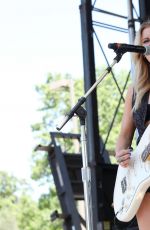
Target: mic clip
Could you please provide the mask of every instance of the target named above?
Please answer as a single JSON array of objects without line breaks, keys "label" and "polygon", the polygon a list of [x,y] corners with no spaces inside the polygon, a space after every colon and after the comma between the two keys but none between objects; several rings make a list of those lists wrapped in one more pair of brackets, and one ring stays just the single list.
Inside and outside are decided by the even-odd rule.
[{"label": "mic clip", "polygon": [[120,48],[116,48],[115,50],[114,48],[114,52],[118,55],[118,54],[122,54],[122,55],[128,51],[125,50]]}]

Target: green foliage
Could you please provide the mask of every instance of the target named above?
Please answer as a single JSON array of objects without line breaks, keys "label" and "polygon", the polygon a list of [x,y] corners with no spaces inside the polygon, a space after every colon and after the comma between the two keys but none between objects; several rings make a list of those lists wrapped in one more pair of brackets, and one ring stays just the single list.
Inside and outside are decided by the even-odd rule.
[{"label": "green foliage", "polygon": [[[41,112],[42,118],[41,122],[32,125],[33,131],[40,142],[40,144],[48,145],[50,142],[50,138],[49,134],[50,130],[56,130],[57,121],[61,116],[65,115],[83,94],[84,94],[83,89],[84,88],[82,79],[74,79],[74,104],[71,98],[71,76],[68,75],[62,76],[59,74],[53,75],[49,74],[46,80],[42,85],[36,86],[36,90],[39,95],[39,99],[41,102],[41,106],[38,111]],[[99,128],[101,137],[105,142],[112,121],[114,117],[115,111],[117,112],[113,125],[106,147],[109,150],[113,150],[115,145],[116,139],[118,135],[123,111],[124,102],[121,99],[121,104],[118,111],[116,111],[120,97],[120,94],[113,79],[110,73],[105,80],[97,88],[98,106]],[[39,151],[33,154],[32,178],[43,183],[49,183],[50,188],[48,194],[44,194],[40,197],[39,202],[39,210],[42,212],[47,213],[47,209],[52,212],[57,209],[59,212],[59,203],[57,198],[55,189],[53,189],[54,184],[50,175],[50,171],[46,153]],[[122,92],[128,73],[121,72],[116,77],[119,86]],[[60,225],[60,221],[56,221],[51,225],[51,229],[61,229]],[[63,143],[59,138],[59,143],[63,149]],[[72,132],[74,127],[70,126],[69,132]],[[102,70],[97,72],[97,76],[101,75]],[[72,144],[67,142],[69,149]],[[65,84],[68,82],[70,81],[69,86]],[[127,84],[130,84],[130,79]],[[79,132],[79,125],[78,127],[78,134]]]},{"label": "green foliage", "polygon": [[13,176],[8,175],[6,172],[0,172],[0,177],[4,181],[0,180],[0,230],[49,230],[47,229],[56,230],[61,230],[60,225],[61,221],[57,220],[54,224],[50,222],[50,217],[51,207],[54,211],[59,205],[56,196],[56,192],[52,188],[50,193],[46,195],[43,194],[39,201],[34,201],[27,193],[26,183],[17,179]]},{"label": "green foliage", "polygon": [[[49,74],[46,80],[42,85],[36,86],[36,90],[39,95],[39,99],[41,102],[41,106],[38,111],[42,114],[42,118],[41,122],[32,125],[32,129],[35,134],[37,139],[40,140],[40,145],[47,145],[51,142],[49,134],[50,130],[56,130],[57,119],[61,120],[60,117],[65,115],[83,94],[83,89],[82,80],[74,80],[74,89],[72,92],[73,83],[69,75],[62,76],[59,74],[54,75]],[[37,180],[41,184],[47,183],[50,187],[49,194],[42,194],[39,200],[39,208],[41,212],[48,212],[46,211],[52,212],[56,210],[61,212],[59,203],[58,199],[56,195],[56,190],[52,188],[54,184],[51,177],[49,164],[47,158],[47,152],[44,154],[42,150],[37,152],[33,152],[32,157],[33,155],[32,172],[32,179]],[[56,220],[51,223],[51,229],[60,230],[62,227],[61,220]],[[66,140],[64,144],[60,138],[59,143],[66,145]],[[67,146],[72,146],[72,142],[68,142]],[[73,125],[71,129],[70,127],[70,132],[74,129]],[[67,147],[65,146],[64,149]]]},{"label": "green foliage", "polygon": [[17,190],[17,184],[18,180],[13,176],[8,176],[6,172],[0,172],[0,182],[1,180],[0,187],[0,197],[5,198],[10,196],[16,192]]},{"label": "green foliage", "polygon": [[[0,230],[58,230],[62,229],[62,220],[57,220],[53,222],[50,222],[50,214],[56,210],[61,213],[60,207],[50,170],[49,164],[47,158],[47,152],[33,152],[32,178],[42,184],[47,184],[49,188],[48,192],[42,194],[38,201],[34,201],[31,196],[27,195],[30,188],[26,181],[18,179],[11,175],[9,175],[5,172],[0,172]],[[36,89],[40,97],[41,103],[41,108],[38,110],[43,114],[42,121],[32,126],[34,133],[38,134],[38,138],[41,144],[49,144],[50,142],[49,129],[53,129],[56,124],[56,120],[62,115],[69,111],[73,103],[70,93],[71,85],[65,85],[66,82],[70,84],[71,84],[69,75],[62,76],[59,74],[55,75],[49,74],[45,83],[36,87]],[[117,106],[120,98],[120,94],[114,81],[110,73],[97,89],[99,125],[101,138],[105,141]],[[110,150],[113,150],[119,132],[124,103],[121,99],[121,104],[115,118],[106,148]],[[74,82],[74,103],[83,95],[83,81],[77,78]],[[128,73],[120,72],[116,77],[119,86],[122,92]],[[67,151],[72,150],[72,143],[70,140],[64,148],[68,148]],[[129,79],[127,85],[129,85],[131,81]],[[74,127],[73,126],[69,129],[72,131]],[[63,79],[67,82],[60,81]],[[58,88],[59,85],[64,85]],[[97,75],[101,75],[98,72]],[[54,84],[58,82],[59,84]],[[57,88],[57,90],[52,88]],[[63,143],[59,140],[61,144]],[[124,94],[126,94],[126,90]],[[64,144],[66,144],[66,140]]]},{"label": "green foliage", "polygon": [[18,227],[17,221],[15,216],[13,212],[7,207],[6,207],[2,209],[0,209],[0,230],[19,230]]},{"label": "green foliage", "polygon": [[45,215],[39,211],[38,206],[29,196],[23,195],[22,197],[21,195],[18,205],[18,209],[21,210],[23,210],[18,213],[17,217],[19,224],[19,226],[20,230],[38,230],[43,229],[45,230],[50,228],[50,223],[48,222],[49,218],[48,213],[45,213]]},{"label": "green foliage", "polygon": [[[39,99],[41,102],[41,106],[39,109],[40,112],[42,112],[42,122],[37,124],[32,125],[33,131],[41,131],[41,129],[47,130],[50,128],[48,127],[55,128],[56,123],[55,122],[55,121],[59,116],[67,113],[69,108],[70,110],[71,108],[71,85],[72,83],[71,76],[68,75],[62,76],[59,74],[54,75],[50,74],[49,74],[46,80],[46,82],[40,85],[36,86],[36,90],[39,95]],[[74,90],[75,95],[74,95],[76,100],[77,99],[80,93],[80,97],[82,92],[81,88],[80,81],[76,81],[74,84],[74,88],[77,90]]]},{"label": "green foliage", "polygon": [[[49,182],[50,169],[49,164],[47,158],[47,151],[46,153],[40,152],[40,154],[36,153],[38,152],[33,152],[32,157],[33,162],[32,167],[32,179],[36,180],[40,180],[40,178],[44,178],[45,183],[46,182]],[[41,182],[42,184],[42,181]]]},{"label": "green foliage", "polygon": [[[71,95],[73,92],[71,92],[72,87],[71,86],[72,83],[71,76],[68,75],[62,76],[59,74],[54,75],[49,74],[46,80],[46,82],[38,86],[36,86],[36,90],[39,95],[41,103],[41,107],[39,109],[40,113],[42,111],[43,116],[42,117],[42,121],[38,123],[32,125],[32,129],[41,144],[45,145],[50,143],[50,136],[49,134],[50,130],[56,131],[57,118],[60,122],[60,117],[65,115],[71,108],[72,104],[71,97],[73,96],[74,104],[83,94],[82,84],[80,79],[74,81],[74,95]],[[50,170],[48,165],[47,156],[47,152],[45,155],[41,152],[37,153],[33,152],[32,176],[33,179],[37,180],[41,180],[44,178],[48,178],[48,175],[50,175]],[[64,144],[60,138],[59,141],[63,146]],[[68,143],[69,146],[73,146],[72,142]],[[74,127],[73,126],[69,131],[71,133]]]},{"label": "green foliage", "polygon": [[[36,137],[38,137],[40,141],[41,144],[41,140],[44,145],[48,140],[49,142],[49,133],[50,129],[52,130],[56,130],[56,124],[57,119],[60,119],[60,116],[65,115],[71,107],[72,102],[71,87],[72,82],[71,81],[71,77],[68,75],[63,76],[63,77],[59,74],[54,75],[50,74],[49,74],[46,80],[46,82],[40,85],[36,86],[36,90],[39,95],[39,99],[41,103],[41,108],[40,106],[39,111],[41,114],[42,118],[41,122],[32,125],[32,130],[37,132],[36,133]],[[77,82],[75,88],[79,89],[79,85]],[[75,95],[76,98],[76,94],[79,94],[77,92]]]}]

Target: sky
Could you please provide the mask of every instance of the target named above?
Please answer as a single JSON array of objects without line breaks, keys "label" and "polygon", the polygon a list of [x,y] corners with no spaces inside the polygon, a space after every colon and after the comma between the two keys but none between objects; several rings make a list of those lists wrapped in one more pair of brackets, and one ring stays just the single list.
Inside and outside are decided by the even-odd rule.
[{"label": "sky", "polygon": [[[0,139],[1,143],[0,148],[0,170],[4,170],[20,178],[29,178],[31,170],[31,154],[36,144],[31,131],[31,125],[39,121],[40,116],[37,110],[39,103],[38,97],[34,86],[44,82],[48,73],[69,73],[74,77],[83,75],[82,46],[81,37],[80,14],[79,9],[80,1],[74,0],[6,0],[4,1],[0,0],[0,78]],[[112,51],[107,48],[108,43],[117,42],[127,42],[128,38],[123,34],[112,34],[112,31],[106,30],[104,34],[101,29],[98,33],[102,33],[102,44],[107,51],[110,62],[115,55]],[[127,11],[126,0],[119,1],[119,0],[108,1],[108,0],[103,1],[97,0],[97,6],[109,11],[116,11],[116,4],[118,13],[125,15]],[[97,46],[96,47],[96,53],[98,58],[96,63],[99,67],[103,63],[105,63]],[[110,19],[103,14],[99,19],[110,23]],[[111,22],[118,23],[114,18]],[[126,22],[119,22],[125,25]]]},{"label": "sky", "polygon": [[[0,134],[1,145],[0,158],[0,170],[5,170],[14,174],[20,177],[29,177],[30,173],[30,159],[32,150],[35,144],[31,130],[31,124],[36,123],[40,118],[37,111],[38,105],[38,96],[35,90],[35,85],[44,82],[48,73],[66,73],[81,74],[82,70],[82,61],[80,37],[75,37],[71,30],[73,24],[79,24],[79,14],[77,2],[72,1],[30,0],[21,1],[19,0],[8,0],[4,1],[0,1],[0,29],[1,33],[0,40],[0,105],[1,109],[0,116],[0,125],[1,129]],[[78,61],[79,69],[75,68]],[[80,34],[80,27],[78,27],[78,34]],[[78,38],[78,44],[75,43]],[[75,11],[74,15],[71,13]]]}]

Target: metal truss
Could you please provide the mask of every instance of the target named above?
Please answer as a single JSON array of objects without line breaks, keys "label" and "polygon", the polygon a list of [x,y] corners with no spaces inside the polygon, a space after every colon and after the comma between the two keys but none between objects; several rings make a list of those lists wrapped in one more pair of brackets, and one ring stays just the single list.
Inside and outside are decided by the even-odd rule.
[{"label": "metal truss", "polygon": [[[96,20],[92,20],[93,32],[93,42],[97,44],[103,56],[105,61],[106,67],[110,67],[110,62],[107,56],[108,51],[109,50],[105,51],[101,42],[101,39],[106,31],[107,30],[112,30],[115,32],[123,33],[127,35],[130,43],[133,44],[136,30],[136,24],[138,24],[142,22],[142,20],[139,15],[139,9],[136,8],[140,6],[138,5],[134,6],[134,1],[126,1],[127,7],[127,16],[108,11],[101,9],[99,5],[100,1],[99,0],[95,0],[92,4],[92,17]],[[104,150],[108,140],[109,140],[109,136],[113,126],[116,117],[122,100],[124,103],[124,97],[123,95],[127,85],[130,75],[130,69],[126,79],[123,89],[120,89],[120,87],[118,83],[114,72],[111,69],[111,73],[112,77],[120,95],[120,99],[119,97],[117,108],[116,106],[113,117],[110,123],[109,129],[108,129],[106,138],[104,141]],[[99,21],[94,18],[96,18],[95,14],[105,14],[106,16],[110,16],[115,19],[116,23],[119,19],[118,25],[125,24],[124,22],[126,21],[126,26],[123,27],[108,23],[106,23]],[[103,28],[106,30],[102,32],[104,33],[99,32],[99,28]],[[132,69],[132,66],[129,67]],[[95,54],[95,58],[96,60],[96,56]],[[101,154],[103,155],[103,151]]]}]

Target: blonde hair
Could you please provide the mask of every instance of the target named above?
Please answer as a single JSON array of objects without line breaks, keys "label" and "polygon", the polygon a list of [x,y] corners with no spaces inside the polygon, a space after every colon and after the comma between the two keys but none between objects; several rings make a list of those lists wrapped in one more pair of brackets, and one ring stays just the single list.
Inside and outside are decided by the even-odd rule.
[{"label": "blonde hair", "polygon": [[[136,110],[138,109],[141,103],[142,97],[143,99],[144,94],[150,90],[150,64],[146,59],[144,55],[140,53],[134,53],[133,56],[133,60],[135,67],[134,87],[134,91],[136,95],[134,107],[133,109]],[[136,35],[135,41],[135,45],[142,45],[141,37],[144,29],[150,27],[150,20],[147,21],[141,24],[140,28]]]}]

